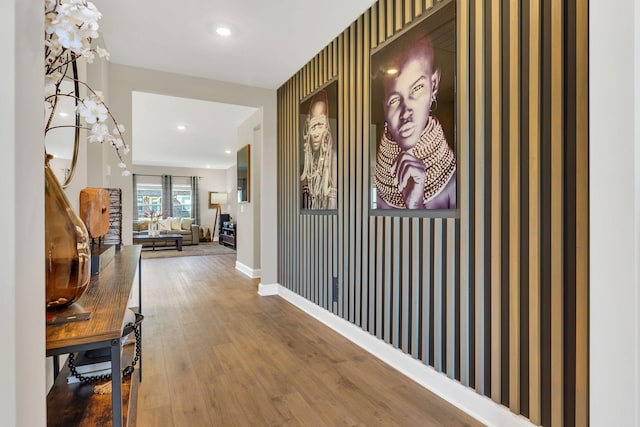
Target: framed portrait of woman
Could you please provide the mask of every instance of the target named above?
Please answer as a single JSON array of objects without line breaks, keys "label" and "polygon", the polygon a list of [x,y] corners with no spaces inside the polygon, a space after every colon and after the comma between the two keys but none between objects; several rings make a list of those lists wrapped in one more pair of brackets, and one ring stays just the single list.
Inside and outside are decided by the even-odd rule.
[{"label": "framed portrait of woman", "polygon": [[457,163],[455,133],[456,121],[455,117],[456,105],[455,85],[456,73],[456,20],[455,1],[441,2],[421,20],[372,50],[370,83],[371,121],[371,209],[402,212],[411,211],[419,212],[454,211],[457,207]]},{"label": "framed portrait of woman", "polygon": [[335,211],[337,207],[338,190],[337,173],[337,107],[337,80],[333,80],[307,97],[301,100],[299,113],[300,129],[300,209],[309,213],[321,213],[320,211]]}]

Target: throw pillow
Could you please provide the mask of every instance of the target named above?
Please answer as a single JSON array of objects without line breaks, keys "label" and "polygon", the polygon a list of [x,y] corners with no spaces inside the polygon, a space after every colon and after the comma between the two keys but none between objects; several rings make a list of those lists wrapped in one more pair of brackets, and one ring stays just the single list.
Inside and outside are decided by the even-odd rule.
[{"label": "throw pillow", "polygon": [[179,217],[171,217],[167,219],[170,219],[171,221],[171,229],[174,230],[180,230],[181,228],[181,218]]},{"label": "throw pillow", "polygon": [[183,230],[190,230],[192,225],[194,221],[192,218],[182,218],[181,221],[181,226]]},{"label": "throw pillow", "polygon": [[171,229],[171,219],[161,219],[158,221],[159,227],[157,228],[161,231],[170,231]]}]

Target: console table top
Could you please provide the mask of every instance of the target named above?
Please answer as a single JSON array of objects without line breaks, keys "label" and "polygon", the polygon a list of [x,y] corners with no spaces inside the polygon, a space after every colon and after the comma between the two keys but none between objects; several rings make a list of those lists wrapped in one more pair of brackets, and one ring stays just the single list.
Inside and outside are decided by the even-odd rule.
[{"label": "console table top", "polygon": [[91,312],[91,318],[87,320],[46,326],[46,352],[48,356],[70,352],[74,347],[98,345],[121,337],[124,319],[134,279],[139,263],[141,251],[141,245],[122,246],[120,251],[116,251],[113,260],[98,274],[92,275],[88,287],[82,296],[74,303],[62,309],[51,311],[50,314],[61,315],[65,316],[81,312]]}]

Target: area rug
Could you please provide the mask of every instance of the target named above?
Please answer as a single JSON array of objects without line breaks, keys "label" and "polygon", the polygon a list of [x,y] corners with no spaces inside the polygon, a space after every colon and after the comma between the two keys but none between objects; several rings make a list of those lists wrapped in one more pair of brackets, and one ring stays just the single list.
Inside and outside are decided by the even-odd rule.
[{"label": "area rug", "polygon": [[184,245],[181,252],[175,249],[157,249],[154,251],[145,248],[142,252],[142,259],[161,258],[175,257],[194,256],[219,255],[228,254],[235,254],[236,251],[226,246],[221,245],[217,242],[202,242],[197,245]]}]

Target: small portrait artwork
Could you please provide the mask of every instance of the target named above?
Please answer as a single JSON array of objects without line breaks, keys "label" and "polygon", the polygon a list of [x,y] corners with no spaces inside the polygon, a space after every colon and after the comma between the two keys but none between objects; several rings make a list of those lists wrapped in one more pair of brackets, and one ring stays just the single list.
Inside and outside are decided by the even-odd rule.
[{"label": "small portrait artwork", "polygon": [[455,2],[451,1],[372,54],[371,99],[372,134],[372,158],[372,182],[374,186],[371,208],[378,209],[445,210],[456,209],[457,198],[456,191],[457,166],[455,140]]},{"label": "small portrait artwork", "polygon": [[300,155],[301,208],[305,210],[332,210],[337,209],[337,151],[336,140],[337,118],[337,82],[334,81],[327,86],[317,91],[300,104],[300,127],[301,131],[300,150]]}]

